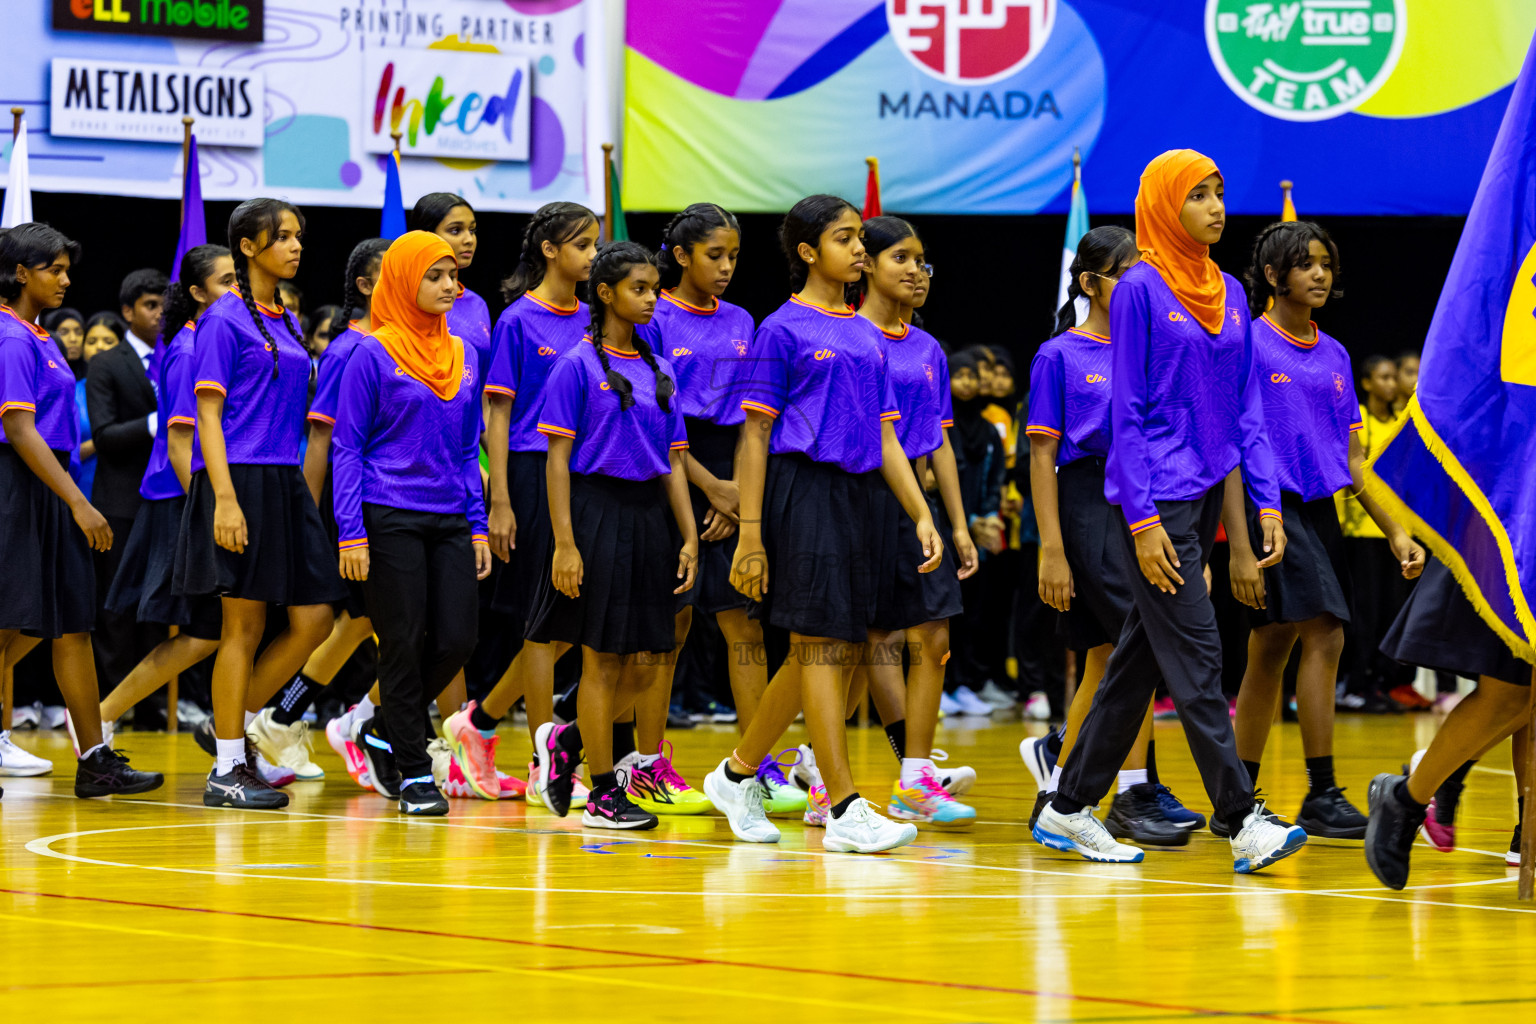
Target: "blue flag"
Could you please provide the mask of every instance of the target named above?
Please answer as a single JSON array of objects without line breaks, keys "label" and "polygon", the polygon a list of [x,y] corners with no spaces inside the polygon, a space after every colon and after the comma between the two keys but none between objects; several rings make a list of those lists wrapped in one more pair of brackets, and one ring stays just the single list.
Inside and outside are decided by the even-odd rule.
[{"label": "blue flag", "polygon": [[178,280],[182,261],[187,252],[207,242],[205,218],[200,186],[200,171],[195,133],[190,140],[184,172],[180,227],[176,252],[170,272],[170,279],[173,283]]},{"label": "blue flag", "polygon": [[[1065,305],[1071,278],[1070,268],[1075,258],[1077,248],[1082,238],[1090,230],[1089,215],[1079,169],[1075,175],[1071,193],[1069,212],[1063,249],[1057,306]],[[1079,309],[1079,321],[1086,314]]]},{"label": "blue flag", "polygon": [[1408,405],[1408,419],[1371,465],[1376,477],[1366,485],[1377,498],[1448,565],[1478,611],[1518,657],[1535,662],[1536,623],[1529,599],[1536,591],[1536,307],[1536,43],[1532,43],[1491,152],[1426,339],[1417,393]]},{"label": "blue flag", "polygon": [[406,233],[407,228],[399,170],[399,155],[391,153],[386,159],[386,182],[379,237],[392,240]]}]

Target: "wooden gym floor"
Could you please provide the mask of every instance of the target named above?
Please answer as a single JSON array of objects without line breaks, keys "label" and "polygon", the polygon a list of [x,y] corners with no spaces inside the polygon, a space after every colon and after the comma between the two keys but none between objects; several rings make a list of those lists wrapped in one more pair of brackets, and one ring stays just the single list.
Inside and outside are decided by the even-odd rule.
[{"label": "wooden gym floor", "polygon": [[[981,821],[967,834],[924,832],[917,844],[887,856],[824,855],[819,831],[789,823],[778,847],[736,844],[719,816],[666,819],[655,833],[599,833],[520,802],[455,801],[446,820],[405,820],[380,798],[355,788],[320,738],[326,783],[294,784],[290,813],[213,811],[199,803],[207,760],[189,736],[121,735],[137,766],[168,771],[167,787],[144,798],[81,802],[70,795],[70,773],[0,782],[0,1005],[9,1021],[442,1020],[457,1011],[485,1019],[607,1021],[1175,1021],[1210,1017],[1296,1022],[1531,1020],[1536,997],[1536,905],[1515,903],[1515,872],[1502,864],[1515,812],[1507,745],[1470,776],[1460,821],[1462,850],[1445,856],[1418,846],[1410,889],[1395,895],[1375,885],[1356,843],[1321,841],[1257,877],[1234,876],[1227,844],[1203,832],[1184,850],[1150,853],[1143,866],[1095,865],[1033,845],[1024,826],[1034,793],[1015,750],[1027,727],[1015,721],[941,727],[940,744],[981,773],[971,797]],[[1339,719],[1339,777],[1362,807],[1370,774],[1395,768],[1434,731],[1433,716]],[[1264,780],[1279,810],[1294,814],[1304,788],[1296,726],[1287,724],[1272,737]],[[850,734],[857,778],[876,801],[887,795],[895,763],[878,728]],[[1175,721],[1157,723],[1163,775],[1192,806],[1209,809]],[[694,784],[733,743],[729,726],[675,734],[679,767]],[[20,733],[23,746],[69,765],[67,738]],[[527,758],[526,733],[504,728],[502,768]]]}]

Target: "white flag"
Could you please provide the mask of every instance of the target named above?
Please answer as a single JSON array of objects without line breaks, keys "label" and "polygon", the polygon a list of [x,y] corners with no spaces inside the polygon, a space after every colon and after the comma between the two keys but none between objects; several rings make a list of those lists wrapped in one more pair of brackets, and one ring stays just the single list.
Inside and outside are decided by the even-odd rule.
[{"label": "white flag", "polygon": [[28,168],[26,119],[23,119],[10,156],[8,181],[0,214],[0,228],[10,228],[33,220],[32,204]]}]

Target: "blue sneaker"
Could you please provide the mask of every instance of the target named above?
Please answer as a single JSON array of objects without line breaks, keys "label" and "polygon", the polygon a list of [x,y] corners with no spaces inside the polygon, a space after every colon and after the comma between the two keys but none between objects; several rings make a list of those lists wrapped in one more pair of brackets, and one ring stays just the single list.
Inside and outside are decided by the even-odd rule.
[{"label": "blue sneaker", "polygon": [[[1253,873],[1296,853],[1306,844],[1308,837],[1303,829],[1266,816],[1262,803],[1258,804],[1245,820],[1241,831],[1230,840],[1234,862],[1234,871],[1238,873]],[[1413,839],[1410,830],[1409,843]]]},{"label": "blue sneaker", "polygon": [[924,766],[916,785],[904,788],[899,780],[895,783],[887,808],[890,817],[896,820],[932,824],[937,826],[962,827],[972,825],[977,817],[974,809],[956,800],[945,790],[933,768]]},{"label": "blue sneaker", "polygon": [[1207,820],[1204,815],[1186,808],[1171,792],[1167,787],[1159,784],[1156,788],[1157,802],[1165,818],[1170,822],[1182,828],[1197,830],[1205,828]]}]

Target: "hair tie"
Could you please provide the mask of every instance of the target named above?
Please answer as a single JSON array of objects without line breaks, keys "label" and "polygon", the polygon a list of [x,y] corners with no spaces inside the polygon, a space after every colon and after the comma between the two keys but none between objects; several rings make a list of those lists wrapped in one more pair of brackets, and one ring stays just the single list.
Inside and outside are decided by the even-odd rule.
[{"label": "hair tie", "polygon": [[660,247],[660,251],[664,252],[668,250],[668,244],[665,240]]}]

